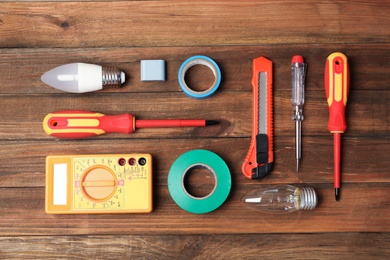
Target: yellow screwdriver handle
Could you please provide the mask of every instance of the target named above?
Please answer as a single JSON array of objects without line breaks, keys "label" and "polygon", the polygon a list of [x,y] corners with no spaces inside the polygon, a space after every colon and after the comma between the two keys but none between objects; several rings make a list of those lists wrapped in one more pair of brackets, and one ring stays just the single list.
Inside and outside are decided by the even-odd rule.
[{"label": "yellow screwdriver handle", "polygon": [[343,54],[339,52],[335,52],[328,56],[326,61],[324,82],[327,100],[329,108],[329,117],[328,128],[330,132],[335,133],[342,133],[346,130],[347,126],[345,118],[345,109],[347,102],[348,98],[349,86],[349,69],[347,57]]}]

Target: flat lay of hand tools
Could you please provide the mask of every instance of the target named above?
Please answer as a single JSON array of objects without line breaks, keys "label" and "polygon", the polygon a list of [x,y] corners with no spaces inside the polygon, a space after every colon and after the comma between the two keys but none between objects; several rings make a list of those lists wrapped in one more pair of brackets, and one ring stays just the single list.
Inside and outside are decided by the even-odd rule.
[{"label": "flat lay of hand tools", "polygon": [[[230,172],[224,160],[210,151],[202,150],[194,150],[180,156],[172,167],[169,176],[169,189],[172,197],[179,206],[191,213],[202,214],[215,210],[224,202],[230,192],[231,182]],[[252,60],[252,136],[248,152],[242,165],[242,172],[247,179],[263,179],[270,173],[274,166],[273,135],[273,63],[266,58],[261,56]],[[201,127],[218,124],[216,120],[139,120],[129,114],[111,115],[79,110],[65,111],[47,114],[43,121],[43,128],[48,135],[60,138],[86,138],[108,133],[132,133],[138,128],[187,127]],[[334,180],[336,200],[339,200],[340,178],[340,135],[346,128],[344,112],[349,88],[349,72],[347,58],[342,53],[333,53],[327,58],[325,70],[325,89],[330,113],[328,128],[334,135]],[[119,204],[114,207],[114,201],[107,204],[105,200],[111,199],[116,185],[121,185],[123,176],[117,170],[128,164],[129,172],[138,172],[143,169],[145,159],[133,159],[139,155],[134,154],[128,159],[107,159],[121,155],[101,155],[101,164],[90,166],[92,170],[83,166],[77,175],[84,188],[78,191],[78,183],[74,187],[75,192],[85,194],[79,199],[97,200],[104,207],[111,208],[112,212],[121,212]],[[287,186],[271,186],[253,191],[242,198],[243,205],[251,209],[268,212],[281,213],[291,212],[302,209],[315,209],[319,198],[313,188]],[[178,76],[179,82],[184,92],[192,98],[200,100],[212,95],[218,89],[221,79],[221,72],[215,61],[205,56],[199,55],[187,59],[181,67]],[[294,107],[296,172],[298,172],[301,155],[301,123],[303,119],[303,106],[305,102],[305,79],[307,66],[301,55],[294,55],[291,62],[291,83],[292,103]],[[47,201],[51,201],[49,213],[87,213],[91,212],[87,205],[79,210],[74,207],[69,211],[55,201],[72,201],[60,184],[65,175],[74,175],[60,164],[60,160],[69,161],[64,154],[63,158],[49,157],[52,162],[48,164],[47,172],[49,189],[46,194]],[[216,184],[213,191],[206,197],[193,197],[185,188],[184,179],[191,168],[204,167],[212,172],[216,180],[223,181],[226,185]],[[207,66],[212,70],[215,78],[213,85],[204,92],[193,91],[185,82],[184,76],[189,68],[198,64]],[[68,66],[77,69],[71,73],[85,73],[91,77],[90,67],[95,70],[94,74],[100,81],[102,66],[76,63],[57,67],[41,77],[47,83],[59,78],[68,82],[69,75],[65,77]],[[163,79],[165,66],[165,62],[158,59],[159,77],[148,76],[148,66],[141,66],[141,79]],[[80,75],[72,77],[76,86],[85,85],[87,81],[79,81]],[[116,70],[119,82],[124,82],[124,73]],[[90,161],[94,156],[90,155],[84,160],[80,159],[81,166]],[[151,205],[147,210],[134,209],[134,212],[151,212]],[[152,182],[150,176],[148,186]],[[91,189],[94,196],[89,195]],[[151,176],[151,167],[148,171]],[[137,178],[131,175],[130,179]]]},{"label": "flat lay of hand tools", "polygon": [[0,2],[0,259],[261,259],[320,259],[365,260],[390,258],[390,62],[390,1],[375,0],[359,1],[218,1],[26,0]]}]

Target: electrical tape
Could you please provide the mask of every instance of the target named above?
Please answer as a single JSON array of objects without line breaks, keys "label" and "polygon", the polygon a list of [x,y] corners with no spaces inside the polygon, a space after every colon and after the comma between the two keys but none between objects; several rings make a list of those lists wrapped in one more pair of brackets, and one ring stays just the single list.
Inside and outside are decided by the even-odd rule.
[{"label": "electrical tape", "polygon": [[[193,150],[185,153],[178,157],[171,167],[168,176],[168,187],[171,197],[179,207],[191,213],[198,214],[202,214],[210,212],[220,207],[227,198],[231,189],[231,177],[229,169],[227,165],[221,157],[211,151],[203,150]],[[208,195],[204,197],[195,197],[188,193],[184,184],[184,178],[189,171],[196,167],[204,167],[211,171],[214,176],[215,184],[213,191]]]},{"label": "electrical tape", "polygon": [[[210,58],[206,56],[201,55],[197,55],[189,58],[182,64],[179,70],[178,75],[178,79],[180,86],[184,93],[185,93],[192,98],[199,99],[203,99],[208,97],[212,95],[218,88],[220,84],[221,80],[221,73],[220,69],[215,61]],[[213,73],[215,78],[213,83],[210,88],[203,91],[195,91],[188,86],[185,81],[185,76],[188,69],[195,65],[199,65],[197,64],[206,66],[210,68]]]}]

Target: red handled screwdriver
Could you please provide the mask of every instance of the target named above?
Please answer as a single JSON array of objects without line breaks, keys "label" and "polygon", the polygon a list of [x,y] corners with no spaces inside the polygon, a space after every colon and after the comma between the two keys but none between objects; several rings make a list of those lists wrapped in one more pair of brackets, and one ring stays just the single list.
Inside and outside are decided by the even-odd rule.
[{"label": "red handled screwdriver", "polygon": [[113,115],[108,115],[86,111],[60,111],[62,112],[50,113],[44,118],[43,125],[45,132],[49,135],[61,138],[83,138],[90,137],[107,133],[122,133],[129,134],[134,132],[136,128],[155,128],[178,127],[198,127],[217,124],[219,122],[212,120],[179,120],[174,119],[162,120],[136,120],[134,116],[129,114]]},{"label": "red handled screwdriver", "polygon": [[343,54],[339,52],[335,52],[328,56],[326,61],[324,82],[328,106],[329,106],[329,113],[328,130],[334,134],[334,178],[335,198],[337,202],[340,198],[340,172],[341,150],[341,134],[344,133],[347,127],[345,116],[345,108],[347,103],[349,88],[349,70],[347,57]]}]

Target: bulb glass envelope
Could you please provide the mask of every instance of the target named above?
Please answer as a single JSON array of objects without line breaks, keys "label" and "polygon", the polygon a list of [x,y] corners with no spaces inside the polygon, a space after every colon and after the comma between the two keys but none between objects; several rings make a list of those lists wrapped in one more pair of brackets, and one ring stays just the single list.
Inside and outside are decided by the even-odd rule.
[{"label": "bulb glass envelope", "polygon": [[[41,76],[41,80],[45,83],[55,88],[66,92],[77,93],[82,93],[95,91],[103,89],[103,67],[98,65],[93,64],[79,63],[69,63],[71,64],[62,65],[55,68],[45,73]],[[121,71],[120,76],[121,85],[125,80],[125,74]]]},{"label": "bulb glass envelope", "polygon": [[243,205],[253,210],[268,213],[278,213],[280,214],[292,212],[298,210],[310,210],[315,208],[317,204],[318,199],[315,191],[311,188],[305,187],[301,188],[295,187],[291,185],[275,185],[277,186],[272,186],[255,190],[250,192],[243,197],[242,197],[241,201]]}]

